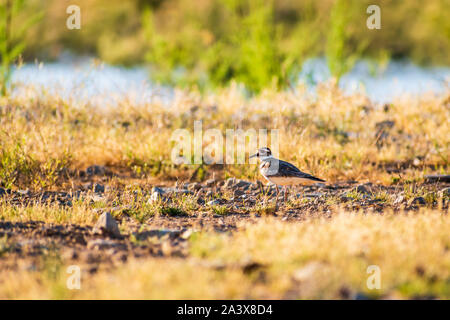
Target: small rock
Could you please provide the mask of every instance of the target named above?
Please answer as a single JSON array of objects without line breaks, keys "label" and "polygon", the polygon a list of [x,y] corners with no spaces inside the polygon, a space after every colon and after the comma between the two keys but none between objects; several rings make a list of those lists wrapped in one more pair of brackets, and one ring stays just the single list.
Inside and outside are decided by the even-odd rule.
[{"label": "small rock", "polygon": [[96,183],[96,184],[93,185],[92,190],[96,193],[104,193],[105,191],[105,186]]},{"label": "small rock", "polygon": [[154,186],[151,191],[153,193],[157,192],[157,193],[161,194],[161,195],[165,193],[165,191],[161,188]]},{"label": "small rock", "polygon": [[314,198],[320,197],[324,196],[324,193],[318,192],[312,192],[314,193],[309,193],[304,195],[305,197]]},{"label": "small rock", "polygon": [[320,262],[319,262],[314,261],[307,264],[301,268],[296,270],[293,274],[293,278],[298,281],[303,281],[311,279],[316,275],[318,271],[324,267],[324,265]]},{"label": "small rock", "polygon": [[398,205],[404,202],[405,201],[405,197],[402,195],[399,196],[395,199],[393,203],[394,205]]},{"label": "small rock", "polygon": [[416,197],[411,200],[410,199],[409,205],[426,205],[426,200],[422,197]]},{"label": "small rock", "polygon": [[315,184],[314,182],[314,186],[318,187],[319,188],[327,188],[327,185],[324,183],[320,182],[316,182]]},{"label": "small rock", "polygon": [[154,237],[161,238],[165,236],[169,236],[171,238],[175,238],[181,235],[182,233],[181,231],[177,230],[164,229],[161,229],[157,230],[149,230],[141,232],[135,233],[133,233],[133,234],[137,240],[145,240],[148,238]]},{"label": "small rock", "polygon": [[206,204],[210,206],[220,205],[220,201],[217,199],[215,199],[210,201]]},{"label": "small rock", "polygon": [[208,187],[213,187],[216,182],[216,180],[214,179],[210,179],[206,181],[205,182],[205,186]]},{"label": "small rock", "polygon": [[226,180],[224,184],[224,188],[232,188],[234,185],[236,181],[236,179],[234,178],[230,178]]},{"label": "small rock", "polygon": [[118,252],[118,253],[114,255],[114,259],[117,261],[124,263],[128,260],[128,257],[126,253],[124,252]]},{"label": "small rock", "polygon": [[258,180],[256,182],[251,185],[251,189],[254,190],[260,190],[263,186],[262,182]]},{"label": "small rock", "polygon": [[[450,187],[448,188],[443,189],[438,193],[443,197],[450,197]],[[1,191],[0,193],[1,195]]]},{"label": "small rock", "polygon": [[450,175],[425,175],[425,182],[429,183],[440,182],[450,182]]},{"label": "small rock", "polygon": [[18,190],[17,193],[22,196],[28,196],[30,193],[30,191],[28,190]]},{"label": "small rock", "polygon": [[193,230],[192,229],[189,229],[185,230],[185,231],[181,233],[180,237],[185,240],[189,239],[192,234],[193,234]]},{"label": "small rock", "polygon": [[213,192],[211,191],[207,191],[205,195],[205,198],[208,198],[213,196]]},{"label": "small rock", "polygon": [[236,188],[247,188],[251,186],[252,184],[253,183],[243,180],[237,180],[234,186]]},{"label": "small rock", "polygon": [[104,212],[100,217],[95,225],[93,229],[94,232],[99,232],[103,233],[104,232],[110,235],[115,237],[119,237],[121,236],[119,228],[116,221],[115,220],[111,215],[109,212]]},{"label": "small rock", "polygon": [[353,189],[358,193],[362,194],[366,194],[366,195],[370,194],[370,193],[367,188],[363,185],[359,185]]},{"label": "small rock", "polygon": [[165,193],[161,188],[155,187],[152,188],[152,193],[150,197],[147,202],[147,204],[151,204],[155,202],[161,201],[165,201],[166,199],[164,196]]},{"label": "small rock", "polygon": [[200,184],[196,182],[194,183],[193,183],[188,186],[188,190],[191,191],[197,191],[201,189],[202,188],[201,184]]},{"label": "small rock", "polygon": [[191,194],[191,192],[185,188],[171,187],[166,187],[162,188],[157,188],[162,191],[162,193],[166,194],[170,193],[177,194]]},{"label": "small rock", "polygon": [[160,193],[156,192],[154,192],[150,197],[147,202],[147,204],[151,204],[155,202],[157,202],[164,199],[164,198]]},{"label": "small rock", "polygon": [[371,198],[369,195],[365,194],[363,194],[361,198],[363,200],[370,200]]},{"label": "small rock", "polygon": [[98,194],[94,194],[87,197],[90,201],[96,202],[100,202],[105,201],[105,197]]},{"label": "small rock", "polygon": [[62,255],[63,259],[68,260],[76,260],[78,258],[78,254],[76,250],[74,249],[67,249],[69,250],[65,250]]},{"label": "small rock", "polygon": [[86,169],[86,173],[91,176],[96,175],[105,175],[106,173],[106,169],[104,166],[96,165],[92,165]]},{"label": "small rock", "polygon": [[107,249],[120,247],[124,247],[124,245],[120,243],[115,242],[111,240],[103,239],[96,239],[88,242],[87,247],[87,249],[101,250]]}]

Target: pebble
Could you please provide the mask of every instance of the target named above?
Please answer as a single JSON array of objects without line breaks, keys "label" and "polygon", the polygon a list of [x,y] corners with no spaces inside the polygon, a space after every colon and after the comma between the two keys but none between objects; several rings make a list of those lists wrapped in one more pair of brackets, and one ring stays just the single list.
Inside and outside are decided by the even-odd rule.
[{"label": "pebble", "polygon": [[215,199],[210,201],[206,204],[210,206],[220,205],[220,201],[217,199]]},{"label": "pebble", "polygon": [[121,236],[119,228],[117,223],[110,213],[108,212],[104,212],[100,217],[95,225],[93,229],[94,232],[98,232],[102,233],[104,232],[110,235],[115,237],[119,237]]},{"label": "pebble", "polygon": [[202,188],[201,184],[200,184],[196,182],[194,183],[193,183],[188,186],[188,190],[193,191],[197,191],[201,189],[202,189]]},{"label": "pebble", "polygon": [[213,192],[211,191],[207,191],[205,195],[205,198],[208,198],[212,196],[213,194]]},{"label": "pebble", "polygon": [[30,193],[30,191],[28,190],[18,190],[17,193],[22,196],[28,196]]},{"label": "pebble", "polygon": [[359,193],[364,194],[368,194],[366,195],[370,194],[370,193],[367,188],[363,185],[358,185],[354,190]]},{"label": "pebble", "polygon": [[402,195],[399,196],[395,199],[393,203],[394,205],[398,205],[404,202],[405,201],[405,197]]},{"label": "pebble", "polygon": [[188,189],[184,188],[180,188],[176,187],[175,188],[171,187],[165,187],[163,188],[156,188],[158,189],[163,193],[168,194],[166,193],[183,194],[191,194],[191,193]]},{"label": "pebble", "polygon": [[150,197],[147,202],[147,204],[151,204],[155,202],[161,201],[165,201],[166,199],[167,198],[163,195],[165,194],[164,190],[158,187],[153,187],[152,189],[152,193]]},{"label": "pebble", "polygon": [[314,280],[314,277],[320,269],[324,268],[324,264],[320,262],[312,261],[314,262],[310,262],[301,268],[294,271],[293,276],[294,279],[301,282],[307,280]]},{"label": "pebble", "polygon": [[226,180],[223,186],[225,188],[232,188],[234,185],[236,181],[236,179],[234,178],[230,178]]},{"label": "pebble", "polygon": [[316,198],[324,196],[326,194],[319,192],[312,192],[314,193],[309,193],[304,195],[305,197]]},{"label": "pebble", "polygon": [[93,188],[92,188],[95,193],[104,193],[105,191],[105,186],[96,183],[96,184],[93,185]]},{"label": "pebble", "polygon": [[362,200],[370,200],[371,198],[369,195],[365,194],[362,195]]},{"label": "pebble", "polygon": [[152,188],[151,192],[154,193],[156,192],[160,194],[164,194],[165,192],[163,189],[156,186],[152,187]]},{"label": "pebble", "polygon": [[172,238],[176,238],[182,234],[182,232],[178,230],[164,229],[160,229],[156,230],[149,230],[137,233],[133,233],[133,234],[137,240],[145,240],[148,238],[154,237],[161,238],[165,236],[168,236]]},{"label": "pebble", "polygon": [[416,197],[411,200],[410,199],[409,205],[426,205],[426,200],[422,197]]},{"label": "pebble", "polygon": [[87,249],[101,250],[107,249],[120,247],[124,247],[125,245],[111,240],[103,239],[96,239],[88,242],[87,247]]},{"label": "pebble", "polygon": [[105,201],[105,197],[102,196],[97,194],[92,194],[94,195],[91,195],[87,198],[94,202],[98,202]]},{"label": "pebble", "polygon": [[206,181],[205,182],[205,186],[208,187],[213,187],[216,182],[216,180],[214,179],[210,179]]},{"label": "pebble", "polygon": [[[450,197],[450,187],[443,189],[438,193],[443,197]],[[0,193],[1,195],[1,191]]]},{"label": "pebble", "polygon": [[106,173],[106,169],[104,166],[96,165],[92,165],[86,169],[86,173],[91,176],[94,175],[105,175]]},{"label": "pebble", "polygon": [[251,186],[252,184],[253,183],[244,180],[238,179],[240,180],[236,180],[234,185],[232,186],[235,188],[247,188]]}]

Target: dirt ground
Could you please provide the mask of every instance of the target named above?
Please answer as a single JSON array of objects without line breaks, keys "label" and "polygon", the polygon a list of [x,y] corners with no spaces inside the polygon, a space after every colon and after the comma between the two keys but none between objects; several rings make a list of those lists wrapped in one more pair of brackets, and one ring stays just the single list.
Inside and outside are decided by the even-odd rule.
[{"label": "dirt ground", "polygon": [[[281,191],[275,205],[276,192],[274,187],[248,181],[231,178],[227,180],[208,180],[202,183],[175,184],[169,181],[157,183],[161,187],[144,185],[139,192],[127,190],[112,182],[111,178],[102,174],[83,178],[78,186],[69,191],[35,192],[0,189],[0,196],[3,204],[14,208],[43,205],[69,209],[80,204],[89,207],[95,220],[104,213],[110,213],[120,227],[120,235],[115,235],[105,229],[97,228],[93,224],[55,223],[46,223],[42,221],[16,221],[0,220],[0,239],[7,239],[0,248],[0,271],[21,269],[30,270],[39,269],[50,259],[58,259],[67,264],[79,264],[91,274],[101,269],[108,269],[126,262],[129,258],[168,257],[187,257],[189,253],[189,237],[196,231],[233,232],[239,228],[242,222],[255,222],[263,216],[269,215],[284,221],[300,221],[317,216],[331,217],[338,207],[353,211],[363,211],[369,214],[382,214],[387,210],[416,210],[423,205],[448,211],[448,182],[425,183],[418,185],[408,195],[404,186],[386,186],[369,183],[361,184],[354,181],[330,184],[318,184],[307,187],[295,187],[290,189],[287,204],[283,200],[284,195]],[[144,202],[155,211],[137,220],[135,213],[144,210],[138,202]],[[184,196],[195,202],[188,210],[183,206]],[[124,199],[133,198],[127,203]],[[117,199],[122,199],[118,205]]]}]

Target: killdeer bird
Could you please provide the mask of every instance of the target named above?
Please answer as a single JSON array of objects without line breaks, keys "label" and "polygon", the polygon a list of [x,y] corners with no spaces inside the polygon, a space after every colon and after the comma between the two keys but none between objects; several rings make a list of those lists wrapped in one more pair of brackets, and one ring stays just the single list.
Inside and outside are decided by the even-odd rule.
[{"label": "killdeer bird", "polygon": [[303,185],[310,185],[319,182],[326,182],[323,180],[301,171],[291,163],[274,158],[270,149],[266,147],[260,148],[256,154],[250,156],[249,158],[257,157],[261,162],[259,169],[264,178],[276,185],[277,195],[278,200],[279,189],[278,188],[279,185],[284,186],[284,200],[287,201],[287,186],[302,184]]}]

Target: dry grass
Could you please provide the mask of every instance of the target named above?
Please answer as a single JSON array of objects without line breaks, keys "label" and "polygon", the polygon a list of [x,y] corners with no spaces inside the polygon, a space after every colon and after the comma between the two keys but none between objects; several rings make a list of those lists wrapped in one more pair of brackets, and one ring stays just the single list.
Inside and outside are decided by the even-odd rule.
[{"label": "dry grass", "polygon": [[[426,209],[413,213],[402,213],[366,214],[341,211],[329,218],[309,218],[302,222],[288,223],[276,218],[263,219],[255,224],[243,224],[238,231],[228,234],[205,232],[194,234],[190,240],[190,256],[186,258],[153,258],[133,260],[111,271],[100,271],[94,275],[82,273],[82,290],[68,290],[65,285],[68,276],[62,263],[52,264],[50,269],[44,269],[40,272],[23,270],[6,271],[8,276],[0,276],[0,298],[98,298],[102,299],[117,298],[183,299],[204,298],[290,298],[342,298],[359,296],[389,298],[416,298],[421,297],[450,298],[449,284],[450,278],[450,219],[447,213]],[[381,289],[370,289],[365,285],[369,275],[366,268],[371,265],[378,265],[381,271]]]},{"label": "dry grass", "polygon": [[[194,120],[203,120],[203,130],[214,128],[221,130],[225,135],[225,129],[280,129],[280,157],[295,163],[300,167],[330,181],[354,180],[388,184],[395,179],[402,181],[418,181],[424,173],[445,171],[450,157],[449,92],[441,96],[423,95],[420,99],[402,98],[387,106],[373,104],[363,95],[345,96],[332,82],[320,85],[317,98],[307,94],[301,86],[294,92],[264,92],[259,96],[247,99],[234,87],[209,95],[177,91],[173,100],[166,106],[156,98],[152,103],[137,105],[125,99],[114,101],[111,106],[96,102],[82,104],[45,94],[40,96],[31,88],[19,97],[1,100],[0,119],[0,146],[2,161],[18,163],[9,170],[14,173],[3,172],[2,180],[4,185],[8,177],[16,186],[48,189],[68,181],[60,178],[70,169],[79,169],[94,164],[102,164],[124,168],[140,176],[159,177],[163,180],[187,178],[197,166],[173,166],[170,157],[172,146],[170,139],[175,129],[184,128],[192,131]],[[226,175],[256,179],[256,166],[228,165],[221,172]],[[392,175],[378,167],[387,163],[407,164],[408,170],[404,170],[401,175]],[[393,127],[382,134],[376,126],[383,121],[394,121]],[[409,166],[415,160],[416,166]],[[195,112],[193,106],[199,106]]]},{"label": "dry grass", "polygon": [[[209,95],[178,91],[168,106],[158,99],[146,104],[135,104],[126,99],[114,100],[110,105],[95,101],[80,103],[27,88],[20,96],[0,100],[0,186],[15,189],[74,191],[82,184],[78,171],[94,164],[105,165],[113,169],[115,175],[101,182],[113,188],[101,201],[75,201],[69,206],[45,204],[14,205],[6,200],[0,200],[0,221],[43,221],[47,223],[92,225],[98,217],[96,209],[106,207],[129,206],[128,217],[142,226],[154,215],[160,215],[171,209],[161,203],[147,205],[148,193],[144,196],[141,191],[149,191],[155,183],[173,185],[174,180],[187,180],[198,166],[194,165],[175,166],[171,162],[171,134],[180,127],[192,131],[194,120],[203,120],[203,129],[280,129],[280,157],[330,182],[353,180],[387,186],[397,183],[407,200],[419,195],[427,197],[431,188],[419,186],[425,173],[446,173],[450,156],[450,91],[440,96],[424,95],[417,99],[404,97],[387,106],[374,104],[362,95],[346,96],[331,82],[320,85],[317,96],[308,95],[303,87],[287,92],[264,92],[258,96],[247,98],[235,86]],[[311,211],[313,204],[305,211],[301,207],[307,199],[290,202],[285,209],[298,212],[300,218],[292,221],[264,217],[275,210],[262,202],[237,214],[263,215],[256,223],[242,222],[233,233],[221,233],[205,230],[190,236],[188,257],[182,258],[130,258],[128,262],[115,268],[82,275],[82,289],[73,291],[66,289],[66,262],[60,259],[58,250],[40,256],[40,267],[35,271],[26,264],[14,269],[0,268],[0,298],[261,298],[351,298],[356,296],[413,298],[424,297],[450,298],[450,222],[444,199],[426,198],[427,206],[417,211],[367,210],[363,213],[340,208],[339,193],[321,205],[326,211]],[[195,197],[173,198],[173,211],[168,216],[182,212],[202,223],[200,214],[217,215],[221,219],[229,214],[228,206],[201,206]],[[235,177],[253,180],[260,178],[255,165],[227,165],[202,168],[195,178],[203,181],[215,172],[217,178]],[[370,291],[366,285],[368,265],[377,265],[381,268],[382,289]],[[373,196],[391,205],[395,195],[385,190]],[[8,238],[0,238],[0,252],[8,252]],[[393,125],[382,132],[378,129],[383,121],[392,121]],[[126,233],[127,226],[122,223],[121,230]]]},{"label": "dry grass", "polygon": [[29,221],[44,221],[48,223],[64,224],[71,223],[83,225],[93,225],[97,219],[97,216],[92,207],[88,204],[80,202],[81,203],[76,203],[71,207],[65,207],[55,204],[45,204],[27,205],[15,206],[0,200],[0,221],[26,222]]}]

